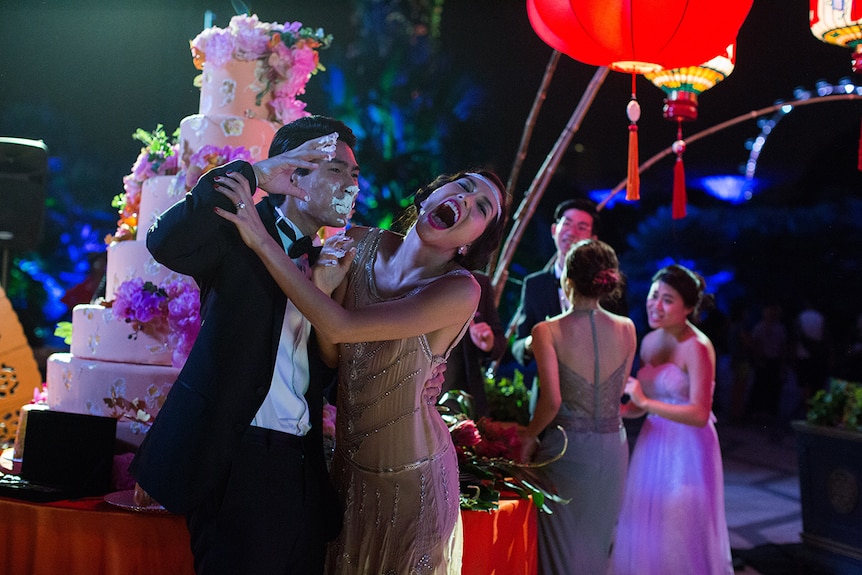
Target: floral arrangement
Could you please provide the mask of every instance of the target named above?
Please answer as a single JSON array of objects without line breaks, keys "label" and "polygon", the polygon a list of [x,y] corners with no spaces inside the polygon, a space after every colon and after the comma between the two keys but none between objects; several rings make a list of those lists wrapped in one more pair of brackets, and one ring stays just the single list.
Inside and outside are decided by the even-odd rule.
[{"label": "floral arrangement", "polygon": [[123,177],[124,193],[114,197],[112,207],[117,208],[120,216],[116,232],[106,237],[106,244],[121,241],[134,239],[137,231],[138,215],[143,184],[147,179],[157,176],[178,174],[179,145],[176,141],[177,132],[169,139],[162,125],[158,124],[154,132],[147,132],[140,128],[133,134],[133,138],[145,144],[132,167],[132,172]]},{"label": "floral arrangement", "polygon": [[832,427],[839,427],[849,431],[862,432],[862,383],[856,383],[831,377],[828,389],[819,389],[808,402],[808,410],[806,414],[806,419],[810,424]]},{"label": "floral arrangement", "polygon": [[211,169],[235,160],[243,160],[249,162],[253,161],[251,153],[242,146],[237,147],[227,146],[221,147],[210,145],[206,145],[190,156],[187,169],[185,175],[185,182],[188,189],[192,189],[195,186],[202,175]]},{"label": "floral arrangement", "polygon": [[[565,451],[565,446],[561,453],[551,460],[538,463],[518,463],[521,446],[516,423],[495,421],[488,418],[481,418],[476,423],[466,414],[469,410],[469,396],[462,391],[454,390],[443,394],[440,399],[442,417],[449,427],[451,437],[458,453],[461,486],[460,505],[462,509],[475,510],[493,510],[498,507],[501,491],[510,491],[525,499],[531,499],[538,509],[547,513],[552,512],[545,502],[549,500],[563,503],[568,502],[558,496],[555,489],[537,469],[559,458]],[[454,406],[461,411],[456,411],[450,407]]]},{"label": "floral arrangement", "polygon": [[190,42],[194,65],[199,70],[203,70],[204,62],[216,67],[221,67],[231,60],[252,61],[259,60],[263,67],[262,80],[266,88],[257,96],[260,100],[268,92],[272,92],[271,108],[275,120],[284,124],[306,115],[304,103],[295,100],[297,95],[304,93],[306,84],[310,76],[325,68],[319,61],[319,50],[330,47],[332,37],[319,28],[315,30],[305,27],[299,22],[281,24],[260,22],[256,15],[237,15],[232,18],[227,28],[212,27],[203,31]]},{"label": "floral arrangement", "polygon": [[141,278],[135,278],[122,283],[118,288],[113,302],[108,302],[116,317],[130,323],[133,330],[129,337],[136,338],[140,332],[157,339],[165,341],[173,348],[172,363],[175,367],[181,367],[187,358],[200,329],[200,311],[199,290],[195,284],[186,280],[174,280],[158,286]]}]

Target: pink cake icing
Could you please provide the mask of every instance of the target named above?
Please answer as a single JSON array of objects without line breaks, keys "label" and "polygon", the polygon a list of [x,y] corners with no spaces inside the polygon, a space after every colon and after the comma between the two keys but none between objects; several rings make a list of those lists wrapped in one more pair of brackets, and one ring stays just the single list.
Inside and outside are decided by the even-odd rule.
[{"label": "pink cake icing", "polygon": [[245,148],[254,162],[267,158],[270,144],[278,126],[266,120],[223,115],[209,116],[194,114],[183,119],[180,123],[180,152],[183,165],[189,166],[193,154],[207,146],[212,146],[217,148],[230,147],[235,149],[241,147]]},{"label": "pink cake icing", "polygon": [[138,212],[136,240],[145,241],[147,231],[160,214],[177,202],[183,199],[187,190],[184,178],[173,175],[168,176],[155,176],[144,181]]},{"label": "pink cake icing", "polygon": [[158,285],[183,276],[156,262],[146,247],[145,239],[113,243],[107,247],[107,275],[105,300],[110,301],[114,299],[120,285],[125,282],[138,277]]},{"label": "pink cake icing", "polygon": [[70,349],[72,355],[78,358],[112,362],[170,366],[174,347],[168,338],[155,336],[144,332],[133,333],[129,324],[117,318],[113,309],[102,305],[84,304],[75,306],[73,313],[73,331]]},{"label": "pink cake icing", "polygon": [[48,358],[47,381],[50,409],[67,412],[116,417],[118,421],[117,438],[130,446],[137,446],[163,403],[166,395],[179,373],[179,369],[169,366],[111,362],[79,358],[70,353],[55,353]]}]

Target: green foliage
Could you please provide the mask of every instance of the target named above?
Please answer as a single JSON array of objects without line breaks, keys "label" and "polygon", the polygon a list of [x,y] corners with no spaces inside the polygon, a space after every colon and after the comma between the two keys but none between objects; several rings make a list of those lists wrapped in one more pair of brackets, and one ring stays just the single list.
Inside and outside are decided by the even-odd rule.
[{"label": "green foliage", "polygon": [[486,374],[485,389],[491,418],[498,421],[515,422],[522,425],[527,425],[530,419],[529,408],[529,392],[524,383],[524,375],[519,371],[515,370],[513,377],[496,379],[492,375]]},{"label": "green foliage", "polygon": [[67,321],[63,321],[57,323],[54,333],[55,336],[62,339],[66,345],[71,345],[72,335],[72,322]]},{"label": "green foliage", "polygon": [[840,427],[849,431],[862,431],[862,384],[831,378],[828,389],[818,391],[808,402],[809,407],[806,418],[808,422],[817,425],[833,427]]}]

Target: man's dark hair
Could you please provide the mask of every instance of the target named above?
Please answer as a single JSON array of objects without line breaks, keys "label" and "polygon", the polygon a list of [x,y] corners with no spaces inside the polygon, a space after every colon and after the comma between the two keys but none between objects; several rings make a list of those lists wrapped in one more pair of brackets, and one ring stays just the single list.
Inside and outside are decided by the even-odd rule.
[{"label": "man's dark hair", "polygon": [[297,147],[309,140],[336,132],[338,133],[338,139],[346,144],[351,148],[355,148],[356,142],[356,137],[351,129],[341,121],[325,116],[313,115],[298,119],[282,126],[274,136],[269,149],[269,158]]},{"label": "man's dark hair", "polygon": [[593,235],[597,235],[599,220],[599,216],[596,203],[583,197],[565,200],[557,205],[554,212],[554,222],[558,222],[565,212],[572,209],[583,211],[591,215],[593,220],[592,231]]}]

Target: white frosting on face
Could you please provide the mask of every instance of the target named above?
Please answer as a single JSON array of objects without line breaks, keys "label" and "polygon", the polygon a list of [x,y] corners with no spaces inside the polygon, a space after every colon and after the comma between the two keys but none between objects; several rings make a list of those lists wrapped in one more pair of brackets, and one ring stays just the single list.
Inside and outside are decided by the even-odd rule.
[{"label": "white frosting on face", "polygon": [[336,132],[320,138],[316,147],[323,152],[327,154],[327,161],[331,161],[336,152],[336,148],[338,137],[338,133]]},{"label": "white frosting on face", "polygon": [[[336,195],[339,187],[337,184],[333,186],[332,193],[333,195],[331,204],[336,213],[347,216],[353,208],[354,203],[359,191],[359,187],[355,185],[346,188],[344,194],[340,198]],[[339,218],[339,223],[346,223],[346,218]]]}]

